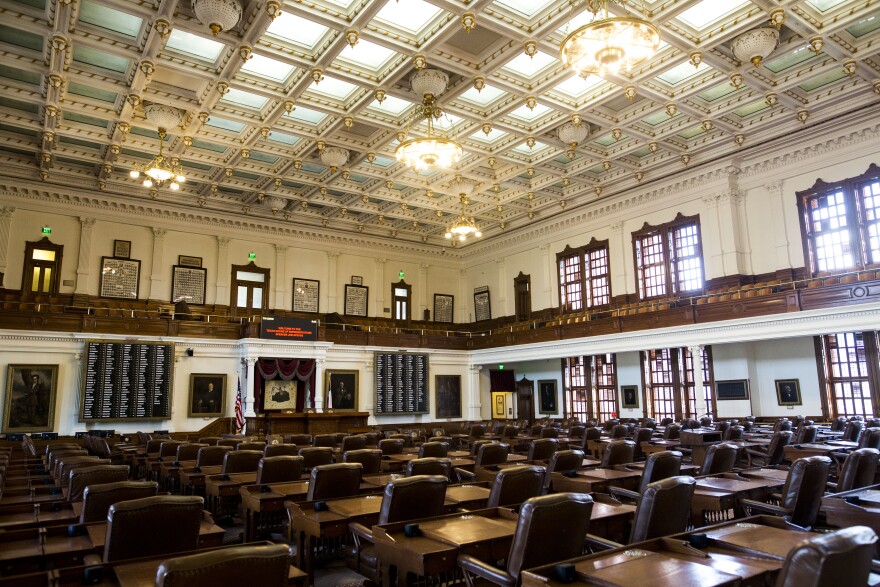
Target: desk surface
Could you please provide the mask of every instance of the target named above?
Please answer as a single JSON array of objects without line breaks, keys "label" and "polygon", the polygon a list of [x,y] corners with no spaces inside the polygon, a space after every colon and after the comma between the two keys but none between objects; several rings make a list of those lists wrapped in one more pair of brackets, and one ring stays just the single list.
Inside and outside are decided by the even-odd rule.
[{"label": "desk surface", "polygon": [[476,543],[505,537],[512,536],[516,528],[516,520],[499,518],[488,518],[467,514],[452,518],[433,519],[419,523],[419,527],[423,536],[448,544],[460,547]]},{"label": "desk surface", "polygon": [[729,526],[705,532],[710,540],[723,545],[740,549],[746,552],[751,552],[778,558],[782,561],[791,549],[801,541],[816,535],[811,533],[770,527],[746,522],[739,522]]}]

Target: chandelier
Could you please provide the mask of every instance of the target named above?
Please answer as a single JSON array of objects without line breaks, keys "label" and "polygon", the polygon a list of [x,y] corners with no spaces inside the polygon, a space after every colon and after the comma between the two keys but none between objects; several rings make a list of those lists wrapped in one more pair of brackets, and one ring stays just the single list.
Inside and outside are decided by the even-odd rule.
[{"label": "chandelier", "polygon": [[242,7],[238,0],[192,0],[192,8],[198,20],[211,29],[213,36],[218,36],[220,32],[229,30],[236,26],[242,15]]},{"label": "chandelier", "polygon": [[422,138],[410,138],[402,141],[396,151],[397,159],[418,171],[436,167],[447,168],[457,163],[463,154],[462,146],[453,140],[435,133],[434,121],[443,114],[436,102],[436,97],[446,90],[449,78],[444,72],[433,69],[421,69],[411,79],[412,89],[423,97],[421,110],[415,116],[425,118],[427,129],[427,136]]},{"label": "chandelier", "polygon": [[144,188],[150,188],[154,186],[161,187],[170,180],[168,187],[172,190],[178,190],[180,186],[179,184],[185,182],[182,167],[175,157],[170,159],[165,157],[163,153],[163,145],[166,134],[166,129],[162,126],[158,130],[160,143],[159,148],[159,154],[155,157],[147,164],[134,169],[130,173],[131,178],[138,178],[142,173],[147,176],[143,181]]},{"label": "chandelier", "polygon": [[450,239],[454,236],[460,241],[465,241],[470,234],[478,238],[482,236],[473,216],[468,216],[466,212],[466,207],[468,203],[468,194],[474,190],[476,186],[475,182],[457,175],[456,178],[450,183],[450,187],[459,193],[462,208],[461,213],[446,230],[445,238]]},{"label": "chandelier", "polygon": [[[618,73],[623,69],[629,70],[637,63],[649,57],[658,49],[660,41],[659,31],[656,26],[644,20],[634,17],[613,17],[608,14],[608,0],[587,0],[587,9],[595,16],[592,21],[567,35],[561,46],[561,58],[565,66],[573,68],[580,76],[585,78],[591,74],[601,75]],[[604,9],[604,18],[598,18],[598,13]]]}]

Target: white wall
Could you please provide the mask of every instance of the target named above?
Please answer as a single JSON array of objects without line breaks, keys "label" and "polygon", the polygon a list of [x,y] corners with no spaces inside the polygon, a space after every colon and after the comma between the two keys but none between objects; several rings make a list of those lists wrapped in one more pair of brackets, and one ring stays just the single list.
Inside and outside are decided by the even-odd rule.
[{"label": "white wall", "polygon": [[[563,418],[564,411],[563,390],[561,364],[559,359],[546,360],[511,363],[504,363],[504,370],[515,371],[515,380],[519,381],[525,377],[534,383],[534,418],[539,419],[547,417],[554,418]],[[556,382],[557,408],[556,412],[550,413],[540,413],[540,389],[538,381],[552,380]],[[483,405],[482,416],[485,420],[491,418],[490,388],[488,375],[481,383],[485,383],[480,392]],[[516,404],[514,399],[513,419],[531,419],[530,415],[516,413]],[[496,369],[498,365],[486,366],[485,370]]]},{"label": "white wall", "polygon": [[[640,356],[639,352],[625,352],[616,354],[616,361],[618,384],[618,415],[622,418],[639,418],[644,416],[645,409],[643,393],[642,376]],[[620,386],[634,385],[638,387],[639,408],[635,409],[627,409],[623,408]]]}]

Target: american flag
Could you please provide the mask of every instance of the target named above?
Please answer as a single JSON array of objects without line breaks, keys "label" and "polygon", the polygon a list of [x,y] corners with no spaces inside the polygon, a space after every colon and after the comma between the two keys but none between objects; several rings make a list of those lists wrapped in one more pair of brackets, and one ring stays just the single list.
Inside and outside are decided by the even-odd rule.
[{"label": "american flag", "polygon": [[238,386],[235,404],[235,433],[240,434],[245,426],[245,421],[243,413],[241,388],[240,377],[238,380]]}]

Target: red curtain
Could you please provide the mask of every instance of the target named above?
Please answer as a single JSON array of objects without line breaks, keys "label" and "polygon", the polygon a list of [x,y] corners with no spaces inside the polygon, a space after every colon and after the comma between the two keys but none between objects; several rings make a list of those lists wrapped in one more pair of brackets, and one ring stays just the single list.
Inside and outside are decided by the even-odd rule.
[{"label": "red curtain", "polygon": [[263,381],[268,380],[277,380],[289,381],[295,379],[306,384],[306,392],[297,394],[297,411],[304,411],[306,397],[309,397],[309,406],[314,407],[315,403],[315,373],[316,361],[312,359],[297,359],[259,358],[255,365],[254,394],[256,406],[262,406]]},{"label": "red curtain", "polygon": [[490,370],[490,392],[513,392],[516,390],[515,375],[515,371],[497,370]]}]

